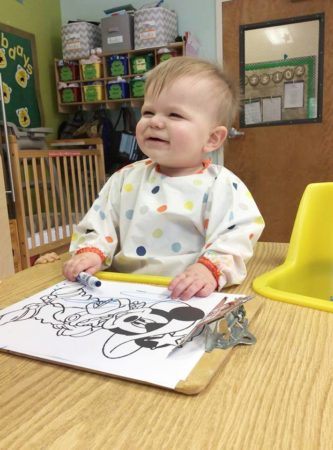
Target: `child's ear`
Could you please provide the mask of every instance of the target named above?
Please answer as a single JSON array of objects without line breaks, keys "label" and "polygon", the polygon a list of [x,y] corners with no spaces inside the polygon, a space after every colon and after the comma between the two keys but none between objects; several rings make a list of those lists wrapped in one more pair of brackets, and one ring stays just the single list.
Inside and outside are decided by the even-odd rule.
[{"label": "child's ear", "polygon": [[208,140],[206,144],[203,149],[204,152],[211,152],[221,147],[223,144],[226,138],[227,138],[228,132],[227,128],[223,126],[216,126],[211,132]]}]

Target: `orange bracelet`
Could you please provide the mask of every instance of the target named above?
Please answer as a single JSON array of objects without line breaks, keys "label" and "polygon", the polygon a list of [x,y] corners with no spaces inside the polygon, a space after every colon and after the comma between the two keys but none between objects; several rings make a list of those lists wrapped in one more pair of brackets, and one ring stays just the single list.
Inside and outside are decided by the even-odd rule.
[{"label": "orange bracelet", "polygon": [[87,247],[85,248],[81,248],[76,251],[75,254],[79,254],[89,252],[96,253],[100,258],[103,263],[106,258],[105,254],[100,250],[98,248],[92,247]]},{"label": "orange bracelet", "polygon": [[204,265],[212,274],[217,282],[217,285],[219,282],[220,272],[219,270],[211,260],[202,256],[202,257],[199,258],[197,262]]}]

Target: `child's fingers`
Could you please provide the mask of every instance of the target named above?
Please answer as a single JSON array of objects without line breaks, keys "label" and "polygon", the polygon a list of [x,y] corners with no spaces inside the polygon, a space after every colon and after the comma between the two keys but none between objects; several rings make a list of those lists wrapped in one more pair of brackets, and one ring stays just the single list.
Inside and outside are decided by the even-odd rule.
[{"label": "child's fingers", "polygon": [[193,280],[185,290],[180,294],[179,298],[182,300],[188,300],[197,295],[198,292],[202,290],[204,283],[202,280],[196,279],[197,280]]},{"label": "child's fingers", "polygon": [[173,291],[178,284],[183,280],[185,280],[186,276],[184,273],[182,273],[174,277],[168,286],[168,289],[171,291]]},{"label": "child's fingers", "polygon": [[180,298],[182,300],[187,300],[194,296],[197,292],[201,290],[203,286],[203,282],[199,279],[195,279],[192,277],[186,276],[183,278],[182,276],[180,279],[171,291],[172,291],[171,296],[172,299]]},{"label": "child's fingers", "polygon": [[102,267],[102,263],[100,257],[96,253],[92,252],[85,252],[85,253],[74,255],[64,266],[64,274],[70,281],[74,281],[80,272],[84,271],[92,274],[97,271]]},{"label": "child's fingers", "polygon": [[63,267],[63,275],[70,281],[75,281],[75,266],[72,260],[66,262]]},{"label": "child's fingers", "polygon": [[79,273],[83,271],[87,271],[89,273],[93,273],[94,267],[96,266],[96,262],[92,260],[84,255],[75,255],[72,259],[65,263],[63,271],[64,276],[70,281],[75,281]]},{"label": "child's fingers", "polygon": [[199,297],[206,297],[213,293],[215,290],[216,286],[212,283],[208,283],[204,285],[202,289],[198,291],[195,295]]},{"label": "child's fingers", "polygon": [[179,298],[180,294],[187,288],[190,282],[189,281],[186,277],[185,274],[181,274],[177,276],[176,276],[169,285],[168,288],[171,292],[171,298],[174,299]]}]

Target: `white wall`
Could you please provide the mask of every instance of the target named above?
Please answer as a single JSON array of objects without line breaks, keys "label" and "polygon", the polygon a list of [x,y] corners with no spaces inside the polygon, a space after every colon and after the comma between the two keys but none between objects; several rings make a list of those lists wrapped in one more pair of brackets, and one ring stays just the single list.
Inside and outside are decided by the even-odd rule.
[{"label": "white wall", "polygon": [[[179,34],[183,35],[185,31],[190,31],[199,41],[201,45],[199,53],[199,56],[212,60],[216,60],[216,31],[215,8],[215,0],[165,0],[163,6],[176,11],[178,18],[178,24]],[[62,22],[65,23],[69,20],[76,20],[78,19],[99,21],[102,17],[106,17],[103,10],[127,4],[131,4],[137,9],[146,4],[152,2],[145,0],[125,0],[121,1],[99,0],[60,0],[62,18]]]}]

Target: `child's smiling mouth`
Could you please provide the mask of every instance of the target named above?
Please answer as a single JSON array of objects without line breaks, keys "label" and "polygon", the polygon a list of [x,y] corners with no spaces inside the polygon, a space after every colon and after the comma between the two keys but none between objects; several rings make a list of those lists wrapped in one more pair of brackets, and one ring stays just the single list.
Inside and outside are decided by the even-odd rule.
[{"label": "child's smiling mouth", "polygon": [[165,139],[159,138],[160,137],[149,137],[148,140],[154,142],[166,142],[164,143],[169,142]]},{"label": "child's smiling mouth", "polygon": [[159,147],[164,147],[168,145],[169,143],[169,141],[168,140],[157,137],[149,137],[148,139],[147,137],[146,143],[149,145],[151,145]]}]

